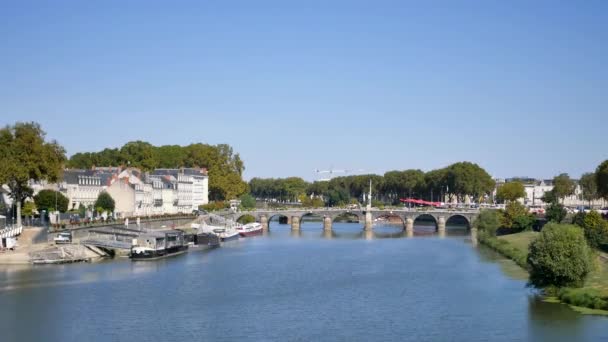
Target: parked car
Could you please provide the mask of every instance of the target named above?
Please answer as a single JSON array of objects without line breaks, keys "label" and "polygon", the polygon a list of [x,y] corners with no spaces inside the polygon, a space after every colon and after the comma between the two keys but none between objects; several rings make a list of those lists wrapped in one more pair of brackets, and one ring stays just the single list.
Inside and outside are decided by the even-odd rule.
[{"label": "parked car", "polygon": [[57,234],[57,235],[54,239],[54,243],[57,244],[64,244],[71,243],[72,241],[72,236],[70,232],[64,232]]}]

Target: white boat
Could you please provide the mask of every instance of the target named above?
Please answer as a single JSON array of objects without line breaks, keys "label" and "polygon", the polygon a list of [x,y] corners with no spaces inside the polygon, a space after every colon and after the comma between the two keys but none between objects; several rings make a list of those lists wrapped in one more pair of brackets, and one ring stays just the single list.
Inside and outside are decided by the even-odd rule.
[{"label": "white boat", "polygon": [[262,234],[263,229],[261,224],[257,222],[253,222],[241,226],[236,228],[239,234],[244,237],[257,235]]},{"label": "white boat", "polygon": [[238,239],[239,233],[236,228],[241,225],[235,225],[233,224],[222,226],[211,225],[207,224],[203,221],[200,226],[200,230],[205,233],[211,233],[217,235],[221,241],[226,241],[234,239]]}]

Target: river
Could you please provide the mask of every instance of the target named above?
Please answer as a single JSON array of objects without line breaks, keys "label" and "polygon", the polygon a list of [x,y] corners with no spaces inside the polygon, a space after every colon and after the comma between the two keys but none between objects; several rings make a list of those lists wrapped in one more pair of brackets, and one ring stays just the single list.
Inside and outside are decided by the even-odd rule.
[{"label": "river", "polygon": [[379,226],[371,236],[362,233],[360,224],[335,223],[333,235],[323,234],[320,222],[303,222],[300,234],[292,234],[288,226],[272,222],[269,235],[228,242],[221,248],[209,251],[194,251],[173,258],[152,262],[134,262],[124,259],[88,264],[56,265],[0,268],[0,341],[232,341],[237,340],[270,341],[608,341],[608,318],[578,314],[565,305],[541,302],[526,285],[525,274],[512,263],[481,246],[474,247],[462,230],[448,228],[447,237],[428,235],[428,228],[415,226],[416,234],[413,238],[404,237],[392,226]]}]

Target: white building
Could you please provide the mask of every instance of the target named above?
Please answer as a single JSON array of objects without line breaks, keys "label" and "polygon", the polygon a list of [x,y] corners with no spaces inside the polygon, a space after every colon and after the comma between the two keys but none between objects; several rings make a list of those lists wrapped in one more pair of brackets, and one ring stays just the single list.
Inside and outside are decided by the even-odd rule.
[{"label": "white building", "polygon": [[199,208],[199,206],[208,203],[208,191],[209,193],[208,177],[206,169],[194,168],[183,168],[179,169],[158,169],[153,172],[153,176],[172,176],[177,182],[177,199],[177,212],[184,213],[189,213]]},{"label": "white building", "polygon": [[[58,185],[58,190],[64,194],[69,199],[68,210],[77,209],[81,204],[86,207],[94,205],[95,202],[98,196],[106,186],[102,179],[101,175],[97,174],[92,170],[65,170],[63,174],[63,179]],[[57,190],[57,187],[53,187],[53,184],[45,188]]]}]

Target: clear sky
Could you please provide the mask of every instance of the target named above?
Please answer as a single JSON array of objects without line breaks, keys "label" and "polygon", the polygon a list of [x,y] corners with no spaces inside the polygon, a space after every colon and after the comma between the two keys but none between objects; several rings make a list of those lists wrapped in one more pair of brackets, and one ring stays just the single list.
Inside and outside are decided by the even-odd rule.
[{"label": "clear sky", "polygon": [[119,146],[131,140],[144,140],[154,144],[229,143],[246,162],[245,178],[299,176],[309,180],[318,178],[313,169],[361,169],[379,174],[392,169],[418,168],[427,170],[466,160],[478,163],[496,177],[522,176],[547,177],[566,171],[576,178],[608,158],[608,1],[358,1],[352,0],[336,1],[230,1],[0,1],[0,124],[34,120],[40,122],[50,138],[56,138],[70,154]]}]

